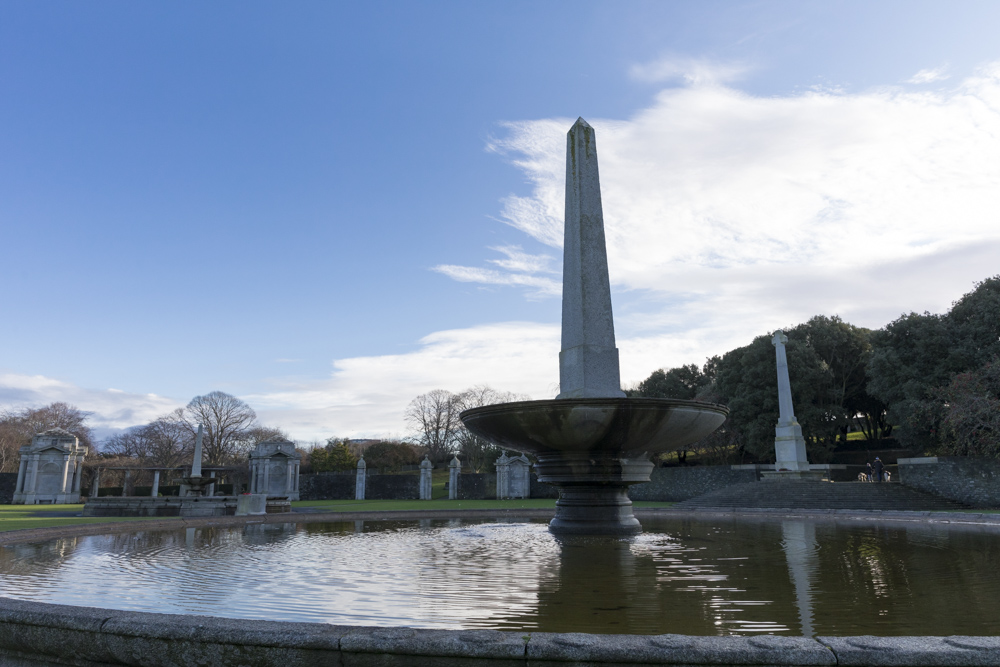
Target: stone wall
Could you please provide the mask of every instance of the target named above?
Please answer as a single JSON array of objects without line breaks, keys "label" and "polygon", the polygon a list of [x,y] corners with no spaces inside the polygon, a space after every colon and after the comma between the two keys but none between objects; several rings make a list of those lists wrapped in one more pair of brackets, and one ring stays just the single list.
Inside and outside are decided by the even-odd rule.
[{"label": "stone wall", "polygon": [[12,501],[18,475],[15,471],[10,473],[0,473],[0,504],[10,504]]},{"label": "stone wall", "polygon": [[968,457],[926,457],[898,459],[899,479],[904,485],[947,498],[974,508],[1000,508],[1000,460]]},{"label": "stone wall", "polygon": [[555,667],[584,664],[595,666],[702,665],[754,666],[759,665],[854,665],[865,667],[888,665],[995,665],[1000,654],[1000,637],[876,637],[712,636],[531,633],[477,629],[453,630],[346,626],[124,611],[68,606],[0,598],[0,664],[25,667],[102,667],[144,664],[182,665],[195,664],[221,667],[337,664],[362,665],[444,665],[490,667]]},{"label": "stone wall", "polygon": [[346,500],[355,498],[356,473],[352,472],[348,474],[324,473],[300,474],[300,500]]},{"label": "stone wall", "polygon": [[734,469],[731,465],[717,466],[664,467],[654,469],[649,483],[629,486],[629,496],[634,501],[680,502],[725,487],[747,482],[755,482],[758,478],[758,472],[751,467],[743,469]]}]

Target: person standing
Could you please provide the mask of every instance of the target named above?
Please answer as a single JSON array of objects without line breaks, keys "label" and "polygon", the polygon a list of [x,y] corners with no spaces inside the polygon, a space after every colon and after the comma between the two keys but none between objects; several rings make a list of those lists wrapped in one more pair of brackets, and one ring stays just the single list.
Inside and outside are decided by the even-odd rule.
[{"label": "person standing", "polygon": [[884,468],[884,466],[879,457],[875,458],[874,468],[875,478],[876,482],[882,482],[882,475]]},{"label": "person standing", "polygon": [[866,477],[866,482],[873,482],[873,468],[870,461],[865,465],[867,466]]}]

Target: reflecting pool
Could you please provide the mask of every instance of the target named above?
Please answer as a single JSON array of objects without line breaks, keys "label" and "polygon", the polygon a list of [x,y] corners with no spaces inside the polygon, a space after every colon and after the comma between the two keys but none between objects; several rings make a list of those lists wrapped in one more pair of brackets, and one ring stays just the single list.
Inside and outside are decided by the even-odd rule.
[{"label": "reflecting pool", "polygon": [[542,521],[432,520],[248,525],[71,538],[0,547],[0,595],[22,599],[118,609],[326,623],[460,629],[481,628],[527,631],[708,635],[770,633],[796,635],[1000,635],[1000,531],[987,527],[857,523],[798,520],[642,519],[646,532],[633,538],[556,538]]}]

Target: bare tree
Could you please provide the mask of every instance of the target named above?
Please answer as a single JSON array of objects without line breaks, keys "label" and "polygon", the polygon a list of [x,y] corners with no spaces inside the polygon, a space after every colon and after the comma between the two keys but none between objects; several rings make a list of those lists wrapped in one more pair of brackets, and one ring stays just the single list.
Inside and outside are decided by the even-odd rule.
[{"label": "bare tree", "polygon": [[413,399],[407,408],[404,417],[413,430],[413,437],[419,445],[426,447],[430,458],[435,461],[445,461],[455,448],[455,437],[459,424],[458,396],[444,389],[436,389]]},{"label": "bare tree", "polygon": [[0,471],[16,472],[19,458],[18,450],[29,443],[34,435],[53,428],[61,428],[75,435],[91,452],[95,451],[92,432],[86,422],[91,414],[66,403],[56,402],[40,408],[27,408],[20,411],[0,413]]},{"label": "bare tree", "polygon": [[[459,421],[455,434],[460,458],[463,463],[468,465],[476,472],[490,469],[490,465],[502,454],[501,449],[489,441],[474,434],[470,431]],[[510,392],[498,391],[486,385],[477,385],[457,395],[457,410],[458,414],[467,409],[489,405],[525,400],[530,398]]]},{"label": "bare tree", "polygon": [[205,464],[218,465],[234,462],[243,458],[252,446],[252,439],[247,436],[248,431],[257,426],[255,413],[249,405],[234,396],[218,391],[201,396],[195,397],[184,410],[185,421],[189,429],[196,431],[198,423],[204,426],[203,453]]}]

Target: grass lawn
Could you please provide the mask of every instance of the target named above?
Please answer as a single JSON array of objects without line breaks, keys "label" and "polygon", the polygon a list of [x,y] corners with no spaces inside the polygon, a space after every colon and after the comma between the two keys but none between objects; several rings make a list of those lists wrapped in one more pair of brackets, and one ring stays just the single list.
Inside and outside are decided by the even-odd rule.
[{"label": "grass lawn", "polygon": [[[40,528],[86,524],[142,520],[150,517],[101,517],[87,518],[57,515],[70,512],[77,513],[82,513],[84,504],[64,504],[62,505],[0,505],[0,532],[23,529]],[[45,516],[53,514],[58,516]]]}]

